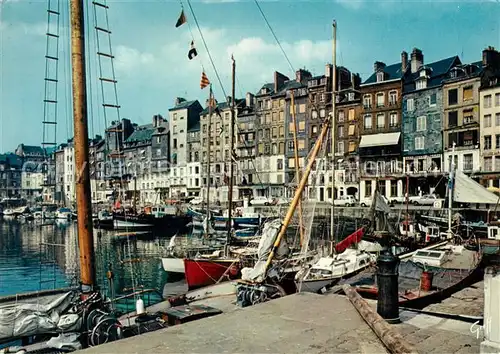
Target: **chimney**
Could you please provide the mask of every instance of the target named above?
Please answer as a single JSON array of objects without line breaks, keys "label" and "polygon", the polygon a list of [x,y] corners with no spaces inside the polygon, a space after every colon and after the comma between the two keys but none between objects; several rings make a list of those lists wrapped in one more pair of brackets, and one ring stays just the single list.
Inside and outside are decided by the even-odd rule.
[{"label": "chimney", "polygon": [[384,69],[386,66],[386,64],[382,62],[378,61],[377,60],[374,64],[374,71],[375,73],[379,71]]},{"label": "chimney", "polygon": [[248,92],[246,94],[246,106],[249,107],[253,107],[254,105],[254,95],[252,93]]},{"label": "chimney", "polygon": [[274,73],[274,92],[277,93],[282,85],[286,82],[285,81],[289,80],[290,79],[286,76],[276,71]]},{"label": "chimney", "polygon": [[181,97],[177,97],[174,103],[175,103],[175,107],[176,106],[186,101],[185,99]]},{"label": "chimney", "polygon": [[308,71],[304,69],[298,69],[300,70],[296,71],[296,81],[300,83],[302,83],[306,81],[308,79],[312,77],[311,73]]},{"label": "chimney", "polygon": [[416,73],[419,69],[420,67],[424,65],[424,58],[421,50],[416,48],[413,48],[411,55],[411,73]]},{"label": "chimney", "polygon": [[496,67],[500,67],[500,52],[496,50],[495,51],[495,47],[489,46],[487,48],[483,50],[482,55],[482,65],[485,67],[491,66]]},{"label": "chimney", "polygon": [[402,73],[403,75],[406,71],[408,66],[408,53],[406,51],[402,51],[401,56]]},{"label": "chimney", "polygon": [[351,87],[354,89],[358,89],[360,85],[361,81],[361,79],[359,73],[353,74],[355,73],[351,73]]},{"label": "chimney", "polygon": [[332,71],[333,65],[331,64],[326,64],[325,67],[325,76],[327,77],[331,77],[332,75]]}]

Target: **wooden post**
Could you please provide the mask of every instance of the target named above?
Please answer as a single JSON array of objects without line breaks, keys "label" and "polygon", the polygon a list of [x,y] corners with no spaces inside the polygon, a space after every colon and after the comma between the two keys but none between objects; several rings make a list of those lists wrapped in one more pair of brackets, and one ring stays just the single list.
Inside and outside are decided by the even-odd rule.
[{"label": "wooden post", "polygon": [[[300,179],[300,172],[298,152],[297,139],[297,126],[295,106],[294,96],[294,92],[292,89],[291,94],[291,110],[293,129],[294,154],[295,168],[295,177],[298,185]],[[298,202],[299,223],[300,243],[301,247],[303,246],[304,238],[304,229],[302,211],[302,198],[300,198]]]},{"label": "wooden post", "polygon": [[206,226],[205,237],[208,238],[209,230],[210,203],[209,194],[210,196],[210,165],[211,161],[210,157],[211,147],[211,138],[212,140],[211,128],[212,106],[214,103],[212,90],[212,86],[210,83],[209,102],[209,110],[207,136],[208,137],[207,142],[207,192],[206,201],[207,205],[206,208]]},{"label": "wooden post", "polygon": [[233,197],[233,185],[234,171],[233,164],[234,142],[234,135],[235,113],[235,61],[233,56],[232,59],[232,86],[231,109],[230,138],[230,158],[229,156],[230,166],[229,188],[228,195],[229,200],[228,221],[228,231],[226,241],[225,254],[228,255],[228,246],[230,245],[232,228],[231,225],[232,221]]},{"label": "wooden post", "polygon": [[70,4],[71,14],[71,35],[72,69],[73,110],[74,124],[74,145],[76,180],[76,196],[78,220],[78,235],[80,258],[80,267],[82,288],[83,292],[92,291],[95,284],[95,262],[94,253],[90,179],[88,158],[89,158],[86,85],[84,23],[84,0],[71,0]]},{"label": "wooden post", "polygon": [[332,116],[331,145],[331,152],[332,174],[333,172],[332,181],[332,201],[330,221],[330,231],[331,251],[332,255],[334,249],[333,244],[336,238],[334,235],[335,231],[334,228],[334,220],[335,206],[334,208],[336,178],[335,173],[335,160],[336,126],[337,122],[335,110],[336,106],[336,85],[337,81],[336,76],[336,39],[337,25],[334,19],[332,24],[333,30],[332,57],[333,55],[332,66],[333,66],[332,73],[332,91],[331,95],[332,105]]},{"label": "wooden post", "polygon": [[415,348],[404,339],[401,334],[390,325],[367,304],[367,302],[349,285],[347,284],[342,287],[344,292],[353,305],[361,316],[391,353],[398,354],[416,354],[418,353]]}]

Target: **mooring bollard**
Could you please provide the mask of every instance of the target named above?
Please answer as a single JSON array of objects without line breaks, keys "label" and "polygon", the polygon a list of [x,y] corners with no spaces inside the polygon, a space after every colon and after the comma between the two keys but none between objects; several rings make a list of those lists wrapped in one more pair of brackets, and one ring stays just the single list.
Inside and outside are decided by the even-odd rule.
[{"label": "mooring bollard", "polygon": [[398,275],[398,268],[400,261],[398,257],[394,256],[389,247],[386,250],[381,253],[377,260],[377,284],[378,290],[377,313],[389,323],[393,324],[400,322],[399,313]]}]

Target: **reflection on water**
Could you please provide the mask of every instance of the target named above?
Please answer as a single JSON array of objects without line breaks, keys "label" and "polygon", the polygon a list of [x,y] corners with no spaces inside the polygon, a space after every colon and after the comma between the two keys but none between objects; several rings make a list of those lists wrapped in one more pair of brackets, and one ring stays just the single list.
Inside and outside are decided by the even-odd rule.
[{"label": "reflection on water", "polygon": [[[73,286],[77,286],[79,281],[79,261],[76,222],[56,222],[50,225],[43,225],[41,221],[22,222],[15,220],[0,220],[0,296],[33,291]],[[95,230],[94,235],[97,279],[99,285],[106,295],[110,296],[110,282],[106,276],[106,272],[111,269],[114,275],[112,282],[115,295],[123,294],[133,289],[156,289],[160,295],[163,292],[174,294],[183,287],[177,282],[170,288],[167,274],[162,268],[160,258],[168,244],[169,239],[153,237],[145,241],[116,235],[111,231]],[[172,282],[180,279],[171,279]]]}]

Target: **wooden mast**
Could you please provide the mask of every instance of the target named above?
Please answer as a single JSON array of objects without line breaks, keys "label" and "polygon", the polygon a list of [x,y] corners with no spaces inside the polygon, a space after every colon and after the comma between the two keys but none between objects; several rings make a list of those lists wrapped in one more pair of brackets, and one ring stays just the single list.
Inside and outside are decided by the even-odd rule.
[{"label": "wooden mast", "polygon": [[74,145],[76,180],[76,199],[78,215],[78,235],[80,259],[80,265],[82,292],[92,291],[95,284],[95,266],[91,201],[91,194],[89,168],[89,156],[87,112],[86,80],[84,24],[84,0],[70,0],[70,6],[71,26],[72,78],[74,133]]},{"label": "wooden mast", "polygon": [[323,141],[330,126],[331,121],[331,117],[329,115],[324,122],[320,135],[314,146],[313,150],[309,158],[308,163],[306,167],[296,191],[283,222],[283,223],[277,236],[275,242],[266,262],[264,273],[265,274],[281,242],[281,240],[285,234],[292,217],[300,199],[303,191],[307,183],[310,172]]},{"label": "wooden mast", "polygon": [[231,240],[232,222],[233,198],[233,186],[234,170],[233,166],[234,144],[234,135],[235,113],[235,70],[236,66],[235,61],[232,55],[232,90],[231,105],[230,142],[230,155],[229,159],[230,163],[229,189],[228,194],[229,201],[228,220],[228,229],[226,241],[226,256],[227,254],[228,246]]},{"label": "wooden mast", "polygon": [[206,212],[206,224],[205,237],[208,237],[209,231],[210,202],[209,194],[210,192],[210,167],[211,161],[210,157],[211,149],[210,150],[212,136],[211,131],[212,104],[216,104],[213,99],[212,88],[212,84],[210,84],[209,101],[209,110],[207,136],[208,137],[207,142],[207,181]]},{"label": "wooden mast", "polygon": [[336,77],[336,35],[337,25],[335,20],[333,20],[333,46],[332,50],[333,58],[332,64],[333,68],[332,71],[332,91],[331,95],[332,103],[332,121],[331,144],[331,152],[332,174],[333,172],[332,181],[332,199],[331,214],[330,227],[331,249],[331,253],[333,253],[333,242],[335,241],[334,230],[334,215],[335,209],[334,207],[336,178],[335,173],[335,151],[336,135],[335,137],[336,130],[335,128],[337,123],[335,110],[336,102],[336,86],[337,82]]},{"label": "wooden mast", "polygon": [[[294,96],[294,92],[292,89],[291,94],[291,111],[293,128],[292,133],[293,131],[294,152],[295,170],[295,177],[298,184],[300,180],[300,173],[298,152],[297,137],[297,127],[295,105]],[[301,197],[298,202],[299,224],[300,244],[302,247],[304,240],[304,231],[301,200]]]}]

